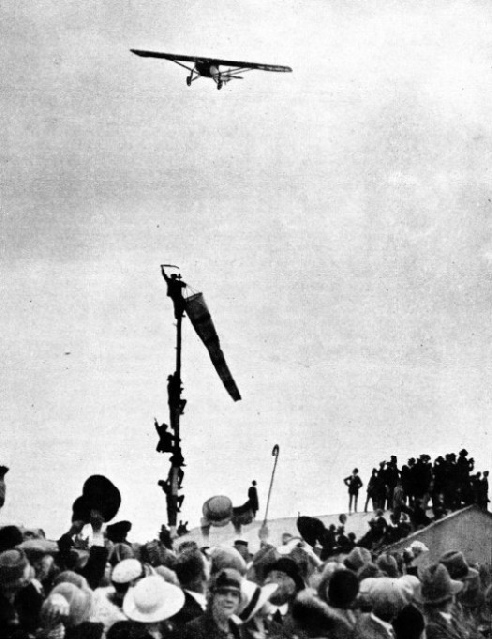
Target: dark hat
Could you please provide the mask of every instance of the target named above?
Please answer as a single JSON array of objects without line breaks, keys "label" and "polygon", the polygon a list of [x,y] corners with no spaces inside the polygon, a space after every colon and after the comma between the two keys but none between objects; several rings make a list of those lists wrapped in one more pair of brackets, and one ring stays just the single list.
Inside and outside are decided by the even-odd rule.
[{"label": "dark hat", "polygon": [[421,582],[416,595],[417,600],[424,604],[437,605],[446,601],[463,589],[463,582],[451,579],[445,565],[438,563],[430,566],[424,570],[420,578]]},{"label": "dark hat", "polygon": [[80,496],[73,502],[72,509],[72,521],[76,521],[79,520],[88,523],[90,518],[90,506],[87,500],[84,496]]},{"label": "dark hat", "polygon": [[343,636],[351,634],[351,629],[342,614],[317,597],[314,592],[309,589],[300,593],[293,602],[292,607],[292,616],[296,626],[302,631],[300,634],[310,637],[324,637],[331,636],[331,632],[337,629],[341,631],[339,634]]},{"label": "dark hat", "polygon": [[87,479],[83,487],[83,491],[82,495],[86,498],[91,510],[92,509],[98,510],[101,514],[106,522],[114,518],[119,510],[121,502],[121,497],[120,492],[116,486],[108,479],[102,475],[93,475]]},{"label": "dark hat", "polygon": [[392,625],[397,639],[412,639],[421,637],[423,631],[425,627],[425,623],[422,613],[414,606],[410,604],[405,606],[398,614]]},{"label": "dark hat", "polygon": [[297,519],[297,529],[300,535],[310,546],[314,546],[321,536],[326,532],[326,528],[321,520],[317,518],[308,516],[299,516]]},{"label": "dark hat", "polygon": [[5,474],[9,471],[9,468],[5,466],[1,465],[3,466],[0,466],[0,480],[4,478]]},{"label": "dark hat", "polygon": [[452,550],[445,553],[439,558],[439,562],[445,565],[448,571],[449,575],[452,579],[473,579],[478,577],[478,571],[470,567],[467,563],[462,552]]},{"label": "dark hat", "polygon": [[241,597],[241,576],[239,572],[232,568],[224,568],[213,576],[210,580],[209,587],[209,591],[212,593],[224,591],[232,591],[237,592]]},{"label": "dark hat", "polygon": [[294,581],[298,592],[305,588],[305,584],[299,572],[299,569],[297,565],[293,560],[286,557],[281,557],[281,558],[267,565],[264,570],[264,576],[267,577],[270,572],[275,571],[283,572]]},{"label": "dark hat", "polygon": [[122,520],[106,527],[106,535],[108,539],[114,543],[121,543],[125,541],[127,535],[132,527],[132,523],[126,520]]},{"label": "dark hat", "polygon": [[465,450],[467,449],[462,449],[459,454],[459,456],[466,456],[468,455],[468,451]]},{"label": "dark hat", "polygon": [[0,528],[0,552],[11,549],[23,542],[23,537],[22,533],[18,527],[11,525]]},{"label": "dark hat", "polygon": [[359,582],[357,576],[351,571],[342,569],[334,572],[328,584],[328,603],[336,608],[348,609],[355,600],[358,593]]},{"label": "dark hat", "polygon": [[195,580],[200,578],[205,579],[206,575],[206,560],[202,552],[197,548],[191,548],[184,551],[178,555],[177,560],[173,568],[176,573],[181,584],[185,586]]},{"label": "dark hat", "polygon": [[243,546],[247,548],[248,546],[248,542],[244,540],[239,539],[234,542],[235,547],[236,546]]},{"label": "dark hat", "polygon": [[0,585],[10,584],[22,578],[29,563],[26,555],[22,549],[11,549],[0,553]]}]

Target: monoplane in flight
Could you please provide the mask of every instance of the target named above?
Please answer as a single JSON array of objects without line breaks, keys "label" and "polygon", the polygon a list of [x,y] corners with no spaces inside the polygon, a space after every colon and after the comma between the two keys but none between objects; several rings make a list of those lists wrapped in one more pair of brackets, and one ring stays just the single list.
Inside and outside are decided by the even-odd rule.
[{"label": "monoplane in flight", "polygon": [[[287,66],[274,65],[258,63],[236,61],[194,56],[179,55],[150,51],[131,49],[133,53],[139,56],[169,60],[190,71],[190,75],[186,77],[186,83],[189,86],[200,77],[207,77],[214,80],[219,91],[223,85],[233,79],[243,79],[240,74],[252,70],[258,70],[274,72],[292,72],[291,68]],[[193,63],[192,67],[184,63]]]}]

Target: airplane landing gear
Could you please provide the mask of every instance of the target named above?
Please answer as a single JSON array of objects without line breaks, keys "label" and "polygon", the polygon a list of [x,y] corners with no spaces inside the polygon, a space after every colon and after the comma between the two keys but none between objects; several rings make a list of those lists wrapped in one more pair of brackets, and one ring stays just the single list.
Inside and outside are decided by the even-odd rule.
[{"label": "airplane landing gear", "polygon": [[223,83],[220,79],[217,84],[217,89],[220,90],[221,90],[223,86]]},{"label": "airplane landing gear", "polygon": [[186,83],[188,87],[190,87],[192,82],[192,80],[191,76],[187,76],[189,77],[186,77]]}]

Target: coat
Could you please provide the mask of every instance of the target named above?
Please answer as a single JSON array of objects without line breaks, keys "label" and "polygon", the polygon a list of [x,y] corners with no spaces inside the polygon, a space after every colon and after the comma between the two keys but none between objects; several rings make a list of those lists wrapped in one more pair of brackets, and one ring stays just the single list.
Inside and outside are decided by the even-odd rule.
[{"label": "coat", "polygon": [[174,639],[230,639],[231,635],[236,639],[240,639],[239,627],[233,622],[229,620],[230,633],[227,633],[218,627],[211,613],[207,611],[192,621],[177,629],[174,635]]}]

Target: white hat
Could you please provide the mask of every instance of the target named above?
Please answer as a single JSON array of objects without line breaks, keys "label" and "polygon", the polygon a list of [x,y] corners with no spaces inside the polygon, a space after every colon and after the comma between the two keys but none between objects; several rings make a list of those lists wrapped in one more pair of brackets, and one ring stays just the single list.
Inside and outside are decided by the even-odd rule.
[{"label": "white hat", "polygon": [[413,550],[417,549],[423,552],[428,552],[429,548],[422,542],[418,540],[416,540],[411,543],[409,547]]},{"label": "white hat", "polygon": [[131,620],[142,623],[157,623],[175,615],[183,606],[185,601],[185,596],[182,590],[176,586],[166,582],[159,576],[150,576],[142,579],[132,588],[126,594],[123,601],[123,611],[127,616]]},{"label": "white hat", "polygon": [[131,558],[127,559],[124,559],[115,566],[111,574],[111,580],[115,583],[119,583],[121,584],[130,582],[141,577],[143,573],[143,566],[138,560]]},{"label": "white hat", "polygon": [[247,579],[241,580],[241,606],[240,611],[237,616],[239,623],[246,623],[251,620],[254,616],[268,601],[270,597],[278,588],[278,583],[272,583],[266,584],[262,587]]}]

